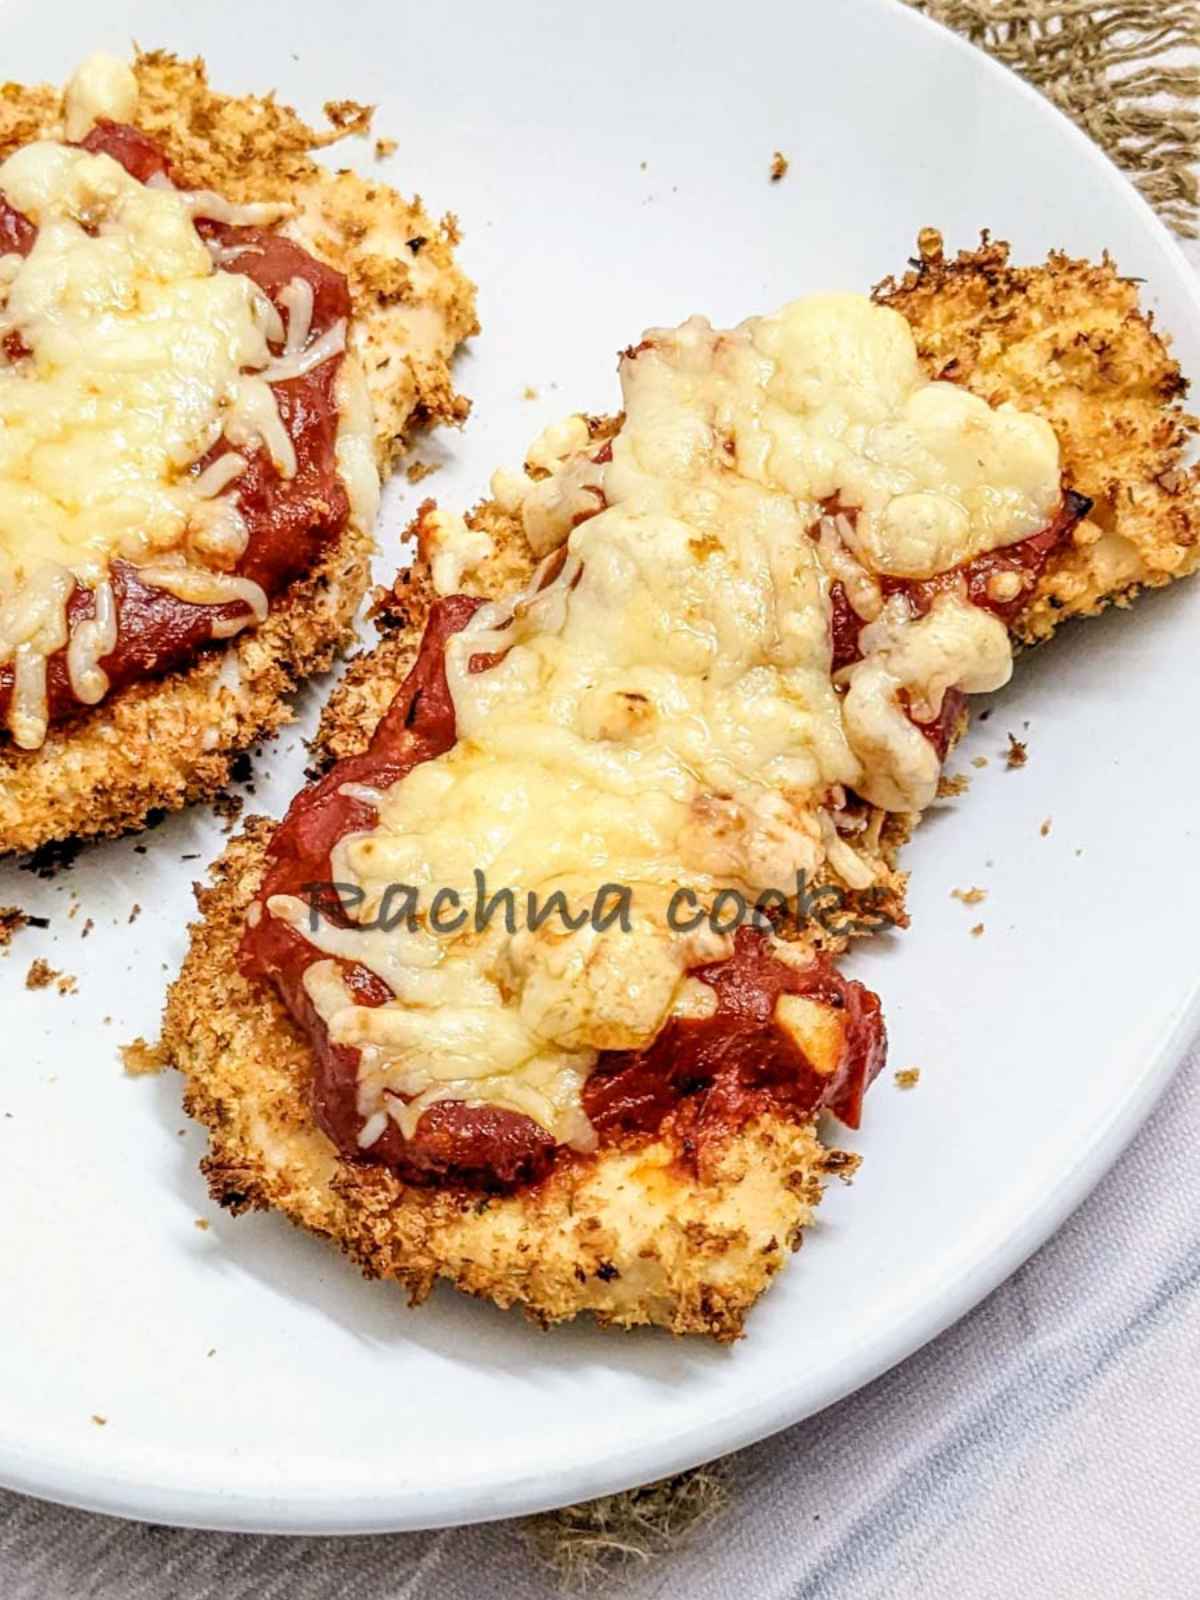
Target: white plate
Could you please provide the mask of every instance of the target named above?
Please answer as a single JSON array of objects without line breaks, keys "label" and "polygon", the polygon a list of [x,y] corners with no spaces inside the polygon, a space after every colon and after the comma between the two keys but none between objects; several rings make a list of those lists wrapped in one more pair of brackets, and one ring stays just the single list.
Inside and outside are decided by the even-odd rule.
[{"label": "white plate", "polygon": [[[966,751],[992,757],[967,797],[940,808],[911,848],[913,929],[853,963],[885,996],[896,1066],[924,1069],[914,1094],[878,1082],[857,1147],[868,1157],[853,1191],[831,1193],[813,1232],[734,1349],[577,1327],[549,1334],[445,1291],[418,1312],[276,1218],[216,1217],[195,1168],[203,1143],[181,1114],[176,1080],[123,1078],[117,1043],[155,1030],[164,985],[182,954],[192,879],[220,845],[220,828],[199,810],[145,837],[93,850],[53,885],[0,868],[0,898],[54,916],[50,933],[25,932],[0,972],[3,985],[0,1480],[33,1494],[155,1520],[226,1528],[347,1532],[427,1526],[524,1512],[626,1486],[715,1456],[793,1422],[879,1374],[961,1314],[1012,1270],[1081,1200],[1146,1114],[1198,1018],[1189,887],[1197,882],[1196,747],[1180,717],[1194,699],[1192,655],[1200,593],[1184,587],[1069,633],[1029,660]],[[386,504],[385,546],[429,487],[454,506],[471,501],[548,419],[615,402],[614,352],[651,325],[702,311],[729,323],[815,288],[864,288],[905,261],[919,225],[937,223],[957,247],[987,224],[1030,260],[1056,244],[1092,256],[1109,246],[1175,336],[1186,369],[1200,371],[1196,288],[1176,246],[1114,169],[1046,104],[972,50],[888,0],[820,6],[721,3],[432,6],[294,0],[288,8],[112,2],[101,39],[92,5],[10,0],[4,12],[13,75],[61,78],[86,49],[138,40],[207,55],[217,84],[237,92],[274,86],[315,116],[323,99],[348,95],[380,104],[376,130],[400,141],[388,175],[462,217],[465,265],[478,277],[484,330],[459,372],[477,407],[465,434],[437,440],[451,466],[417,492],[398,484]],[[276,812],[300,781],[304,754],[294,733],[266,754],[253,804]],[[35,953],[79,977],[79,994],[26,993],[20,980]],[[1009,728],[1029,739],[1029,765],[1010,773],[997,758]],[[976,883],[989,889],[986,905],[964,908],[948,891]],[[791,158],[785,182],[766,180],[774,149]]]}]

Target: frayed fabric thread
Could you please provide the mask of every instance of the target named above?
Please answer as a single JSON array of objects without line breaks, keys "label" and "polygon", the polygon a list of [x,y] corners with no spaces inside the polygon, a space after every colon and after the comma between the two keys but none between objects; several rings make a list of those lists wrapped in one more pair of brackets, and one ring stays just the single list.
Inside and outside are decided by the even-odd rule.
[{"label": "frayed fabric thread", "polygon": [[1103,6],[1084,0],[906,0],[912,7],[963,36],[1018,73],[1062,110],[1126,172],[1159,215],[1182,237],[1197,237],[1200,230],[1200,189],[1194,168],[1200,145],[1200,9],[1195,0],[1122,0]]},{"label": "frayed fabric thread", "polygon": [[553,1575],[562,1593],[590,1593],[619,1581],[628,1570],[674,1549],[721,1513],[729,1503],[733,1457],[634,1489],[526,1519],[523,1527],[536,1557]]}]

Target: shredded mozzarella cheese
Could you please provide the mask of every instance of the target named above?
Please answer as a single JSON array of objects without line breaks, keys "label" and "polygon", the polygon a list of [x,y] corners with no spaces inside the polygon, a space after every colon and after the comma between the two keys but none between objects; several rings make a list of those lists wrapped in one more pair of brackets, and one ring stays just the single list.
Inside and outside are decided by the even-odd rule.
[{"label": "shredded mozzarella cheese", "polygon": [[464,576],[478,567],[494,553],[494,542],[486,532],[470,527],[464,518],[434,508],[422,520],[422,544],[435,590],[440,596],[460,592]]},{"label": "shredded mozzarella cheese", "polygon": [[243,374],[237,381],[233,396],[233,402],[224,426],[224,437],[237,447],[263,444],[281,477],[289,479],[296,475],[297,461],[294,445],[281,419],[275,398],[267,381],[263,376]]},{"label": "shredded mozzarella cheese", "polygon": [[217,496],[244,472],[248,464],[246,458],[234,451],[228,451],[211,463],[209,467],[195,477],[192,484],[193,491],[198,496],[205,499]]},{"label": "shredded mozzarella cheese", "polygon": [[305,349],[308,342],[314,307],[314,292],[312,286],[306,279],[297,276],[291,279],[281,292],[279,298],[288,313],[288,320],[284,355],[295,356]]},{"label": "shredded mozzarella cheese", "polygon": [[240,632],[253,621],[259,623],[265,620],[268,612],[268,597],[258,584],[244,577],[164,562],[159,565],[148,565],[139,569],[139,577],[148,585],[165,590],[186,603],[209,606],[240,602],[248,608],[248,614],[212,623],[212,636],[216,639],[229,638]]},{"label": "shredded mozzarella cheese", "polygon": [[275,383],[297,378],[305,375],[332,358],[343,353],[346,348],[346,319],[339,319],[323,334],[304,348],[293,352],[286,350],[282,356],[273,360],[262,376],[266,383]]}]

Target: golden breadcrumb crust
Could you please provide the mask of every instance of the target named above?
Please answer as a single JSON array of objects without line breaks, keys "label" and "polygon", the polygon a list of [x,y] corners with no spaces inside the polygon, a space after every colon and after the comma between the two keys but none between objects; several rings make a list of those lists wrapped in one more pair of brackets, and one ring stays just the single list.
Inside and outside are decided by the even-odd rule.
[{"label": "golden breadcrumb crust", "polygon": [[77,720],[51,727],[43,746],[30,752],[0,743],[0,850],[30,851],[53,839],[120,834],[144,822],[150,812],[177,809],[192,801],[213,796],[227,784],[235,757],[291,720],[290,698],[306,678],[328,669],[347,638],[370,577],[372,535],[349,526],[312,573],[294,583],[257,629],[247,631],[221,649],[206,652],[188,668],[161,679],[146,679],[111,695]]},{"label": "golden breadcrumb crust", "polygon": [[1051,557],[1035,595],[1013,629],[1026,644],[1044,640],[1065,617],[1096,614],[1110,604],[1126,605],[1138,591],[1193,573],[1200,564],[1200,466],[1183,467],[1182,454],[1199,423],[1178,404],[1188,388],[1150,314],[1139,310],[1136,281],[1121,277],[1107,254],[1099,265],[1053,252],[1043,267],[1011,267],[1008,244],[984,237],[979,248],[946,258],[940,233],[928,228],[919,235],[916,263],[899,282],[889,277],[874,290],[876,300],[901,312],[913,328],[921,361],[930,375],[962,383],[992,403],[1011,402],[1047,417],[1059,438],[1065,483],[1094,500],[1092,514],[1077,527],[1071,545]]},{"label": "golden breadcrumb crust", "polygon": [[[202,1164],[215,1200],[233,1210],[273,1205],[295,1222],[334,1239],[369,1276],[392,1277],[418,1302],[440,1277],[504,1307],[519,1304],[533,1320],[547,1325],[589,1311],[614,1326],[656,1325],[727,1341],[740,1336],[745,1315],[800,1239],[829,1173],[850,1176],[854,1159],[820,1144],[813,1124],[763,1117],[728,1139],[693,1178],[676,1166],[674,1146],[660,1140],[562,1164],[537,1188],[503,1197],[459,1196],[405,1184],[387,1170],[344,1161],[312,1121],[310,1047],[273,990],[242,978],[234,961],[245,910],[261,881],[273,823],[253,817],[213,870],[213,887],[197,891],[201,912],[182,971],[169,993],[162,1038],[164,1053],[187,1077],[186,1107],[210,1131],[210,1152]],[[375,649],[350,664],[325,713],[316,746],[327,758],[363,749],[414,657],[433,593],[423,561],[378,596],[376,610],[383,635]],[[516,524],[484,507],[475,516],[490,521],[498,549],[467,586],[479,592],[503,592],[528,580],[533,558]]]},{"label": "golden breadcrumb crust", "polygon": [[[413,429],[436,422],[461,423],[469,407],[450,382],[449,362],[460,341],[477,331],[473,287],[453,262],[454,218],[435,225],[417,200],[410,202],[382,184],[318,165],[310,152],[367,126],[371,110],[344,102],[326,107],[334,127],[318,134],[272,97],[223,97],[208,86],[203,63],[154,52],[137,56],[138,124],[168,151],[181,186],[211,188],[235,201],[283,199],[297,208],[282,230],[348,276],[354,309],[349,345],[364,370],[375,416],[377,456],[383,473],[391,469]],[[67,837],[117,834],[142,825],[148,814],[212,796],[226,784],[234,756],[292,719],[288,699],[305,677],[327,668],[350,636],[355,611],[368,585],[372,530],[349,527],[314,571],[274,600],[268,622],[175,673],[123,689],[51,732],[41,749],[25,752],[0,739],[0,854]],[[0,88],[0,159],[34,138],[62,136],[62,98],[57,89],[7,84]]]},{"label": "golden breadcrumb crust", "polygon": [[[736,1137],[698,1183],[679,1178],[662,1145],[574,1160],[541,1189],[470,1203],[403,1185],[384,1170],[344,1162],[314,1125],[308,1103],[310,1048],[273,991],[240,978],[233,959],[243,914],[261,878],[271,823],[255,818],[217,866],[214,887],[200,892],[200,913],[185,966],[169,997],[162,1039],[169,1058],[188,1076],[187,1106],[211,1131],[205,1167],[216,1200],[233,1207],[273,1205],[302,1225],[331,1236],[371,1275],[394,1277],[420,1299],[437,1277],[549,1323],[588,1309],[621,1326],[642,1322],[730,1339],[811,1216],[828,1174],[853,1170],[853,1159],[822,1147],[814,1126],[765,1117]],[[899,285],[876,291],[910,320],[929,371],[951,370],[990,399],[1011,397],[1051,418],[1062,442],[1068,482],[1098,499],[1095,527],[1136,547],[1142,563],[1134,587],[1191,571],[1195,481],[1163,490],[1156,475],[1177,456],[1192,423],[1174,404],[1182,388],[1177,370],[1111,265],[1093,268],[1054,257],[1043,269],[1008,270],[1002,246],[988,246],[948,268],[926,235],[925,266]],[[427,565],[421,558],[376,600],[379,645],[350,664],[324,713],[317,748],[330,759],[362,750],[412,662],[432,595]],[[1051,563],[1015,630],[1022,641],[1043,638],[1064,617],[1127,601],[1129,582],[1096,555],[1103,540],[1088,534]],[[493,539],[494,551],[464,587],[500,594],[526,582],[534,562],[518,520],[488,500],[467,519]],[[894,870],[894,854],[917,819],[876,813],[860,848],[875,858],[902,921],[904,875]],[[1111,377],[1087,355],[1056,361],[1032,353],[1057,305],[1093,354],[1102,342],[1123,352]],[[1014,366],[1025,374],[1019,390],[1005,391],[1003,374]],[[613,430],[612,420],[591,422],[594,438]],[[1094,320],[1084,311],[1088,284],[1096,295]],[[1007,349],[1001,331],[1008,326],[1021,356]],[[935,277],[947,303],[929,289]]]},{"label": "golden breadcrumb crust", "polygon": [[544,1184],[506,1197],[461,1194],[406,1185],[387,1169],[343,1161],[312,1121],[310,1047],[272,989],[243,979],[234,960],[246,909],[259,887],[273,823],[254,817],[215,867],[213,886],[199,891],[200,915],[184,967],[169,996],[162,1037],[165,1054],[187,1075],[186,1109],[211,1129],[210,1152],[202,1164],[215,1200],[234,1211],[273,1205],[299,1224],[332,1237],[370,1277],[393,1278],[420,1302],[440,1277],[504,1307],[519,1304],[538,1322],[551,1323],[591,1310],[602,1323],[625,1327],[648,1323],[728,1341],[739,1336],[745,1314],[793,1249],[817,1202],[825,1173],[852,1169],[849,1158],[821,1146],[810,1126],[767,1117],[751,1124],[710,1154],[694,1178],[676,1166],[674,1147],[654,1141],[560,1164]]},{"label": "golden breadcrumb crust", "polygon": [[[1040,642],[1070,615],[1093,615],[1109,604],[1127,605],[1137,591],[1192,573],[1200,563],[1200,468],[1180,465],[1188,441],[1200,425],[1179,403],[1188,388],[1164,338],[1138,306],[1136,283],[1121,277],[1107,256],[1099,266],[1053,253],[1040,268],[1009,267],[1009,245],[985,238],[979,249],[948,260],[936,229],[920,233],[918,264],[898,282],[890,277],[875,288],[874,298],[904,315],[914,332],[920,359],[928,375],[959,381],[993,403],[1010,401],[1047,417],[1059,438],[1065,482],[1096,502],[1067,548],[1051,557],[1036,591],[1012,627],[1018,643]],[[373,654],[352,663],[323,715],[320,740],[334,757],[357,752],[397,689],[415,652],[415,640],[392,630]],[[466,519],[492,538],[497,553],[473,572],[466,589],[498,595],[526,581],[535,564],[519,520],[489,499]],[[405,575],[417,633],[431,597],[420,574]],[[594,440],[611,436],[620,419],[588,418]]]}]

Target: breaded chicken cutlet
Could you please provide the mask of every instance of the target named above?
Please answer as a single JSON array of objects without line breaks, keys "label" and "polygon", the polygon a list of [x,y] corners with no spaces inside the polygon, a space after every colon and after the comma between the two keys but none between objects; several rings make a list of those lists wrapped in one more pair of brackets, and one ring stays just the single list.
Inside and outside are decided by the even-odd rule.
[{"label": "breaded chicken cutlet", "polygon": [[290,696],[305,678],[330,666],[368,586],[379,478],[392,469],[414,428],[466,417],[448,368],[457,345],[477,330],[473,288],[453,261],[457,231],[378,181],[321,166],[313,153],[369,125],[370,108],[331,102],[329,132],[317,133],[272,96],[231,98],[210,88],[202,62],[142,52],[131,67],[102,56],[85,63],[65,90],[5,84],[0,96],[0,629],[0,852],[29,850],[53,839],[123,833],[156,812],[214,795],[227,781],[234,757],[290,720]]},{"label": "breaded chicken cutlet", "polygon": [[[1043,268],[1011,268],[999,243],[946,260],[936,234],[924,233],[918,268],[876,290],[876,306],[902,314],[920,372],[897,372],[907,346],[897,319],[840,299],[809,302],[723,335],[697,321],[651,335],[624,355],[625,412],[611,421],[574,418],[539,441],[523,474],[497,474],[491,498],[463,521],[426,506],[417,522],[418,560],[377,603],[380,644],[350,667],[326,710],[318,743],[336,766],[295,802],[284,825],[254,818],[217,865],[165,1014],[164,1044],[211,1139],[203,1167],[216,1200],[233,1210],[270,1207],[338,1243],[369,1276],[393,1278],[420,1302],[439,1279],[549,1324],[591,1310],[602,1323],[733,1338],[813,1216],[825,1181],[857,1163],[821,1141],[818,1116],[829,1109],[852,1125],[885,1048],[877,1001],[831,964],[847,938],[904,915],[895,851],[935,790],[942,756],[964,722],[961,688],[996,686],[1015,647],[1196,568],[1198,478],[1181,454],[1196,425],[1180,408],[1181,374],[1116,268],[1052,257]],[[755,890],[770,867],[803,859],[815,884],[839,891],[837,919],[764,901],[774,932],[752,919],[721,946],[710,917],[697,946],[634,923],[622,943],[574,933],[459,936],[433,947],[428,906],[416,926],[381,930],[381,893],[390,882],[464,884],[471,859],[496,869],[491,883],[590,886],[598,840],[606,876],[653,886],[664,827],[670,884]],[[835,404],[839,318],[854,345],[879,340],[868,375],[876,428],[902,414],[914,495],[955,491],[971,509],[971,470],[953,457],[954,440],[969,435],[989,489],[1025,520],[993,544],[927,499],[897,503],[849,458],[823,479],[809,418]],[[832,724],[779,723],[771,682],[784,653],[791,691],[818,719],[825,680],[858,774],[821,742]],[[675,811],[629,779],[640,763],[660,761],[653,794],[673,798],[679,748],[699,781]],[[773,762],[798,746],[820,758],[806,797]],[[809,490],[798,529],[775,491]],[[705,627],[724,650],[689,655]],[[333,907],[299,892],[338,884]],[[936,460],[927,470],[911,452],[914,434]],[[897,713],[938,757],[931,768]],[[755,599],[771,620],[755,645]],[[805,592],[813,548],[822,581]]]}]

